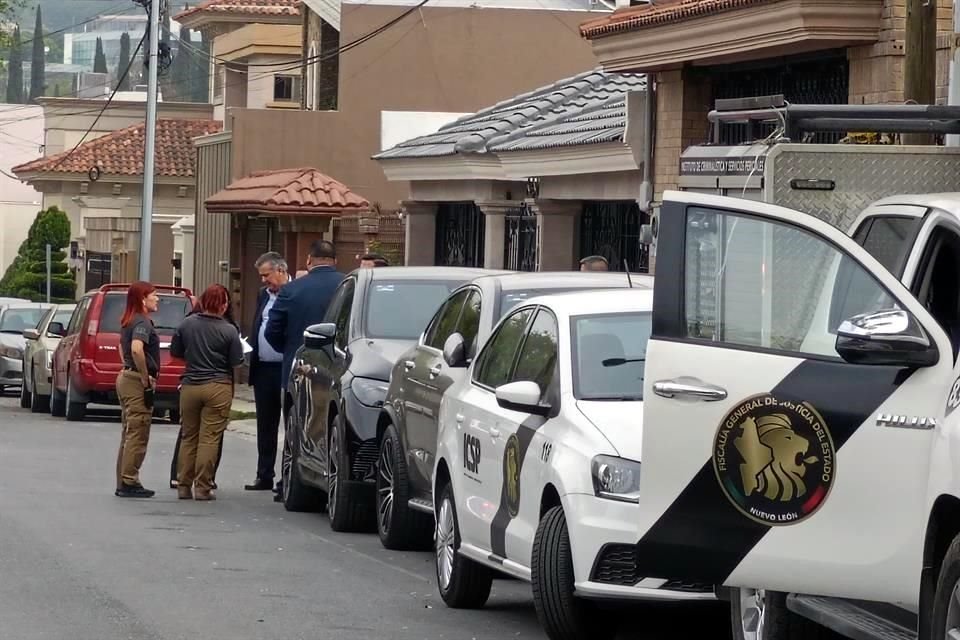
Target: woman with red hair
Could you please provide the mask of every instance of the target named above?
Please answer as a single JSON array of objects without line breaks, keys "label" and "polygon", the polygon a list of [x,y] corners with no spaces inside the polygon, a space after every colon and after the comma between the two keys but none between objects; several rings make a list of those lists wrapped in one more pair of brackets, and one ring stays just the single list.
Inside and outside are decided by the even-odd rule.
[{"label": "woman with red hair", "polygon": [[243,363],[243,353],[238,330],[226,317],[230,306],[228,291],[222,285],[214,284],[206,289],[199,299],[200,312],[186,317],[172,339],[170,350],[173,356],[184,359],[186,366],[182,379],[180,399],[181,404],[182,438],[178,455],[178,494],[180,499],[215,500],[213,481],[223,434],[229,421],[233,396],[234,370]]},{"label": "woman with red hair", "polygon": [[147,282],[139,281],[130,285],[127,294],[127,303],[121,319],[121,349],[123,368],[117,379],[116,390],[121,403],[123,424],[122,450],[120,467],[121,477],[115,493],[118,497],[149,498],[154,496],[155,492],[143,487],[139,478],[139,471],[146,454],[153,411],[153,393],[160,363],[159,337],[149,316],[158,310],[159,300],[154,286]]}]

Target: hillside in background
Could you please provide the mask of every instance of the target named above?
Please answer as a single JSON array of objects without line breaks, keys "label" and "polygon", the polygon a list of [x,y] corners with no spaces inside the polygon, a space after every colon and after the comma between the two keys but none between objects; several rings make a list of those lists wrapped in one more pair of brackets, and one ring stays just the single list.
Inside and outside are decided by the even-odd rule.
[{"label": "hillside in background", "polygon": [[[52,31],[62,29],[86,20],[95,15],[111,12],[129,12],[131,8],[136,6],[129,0],[39,0],[44,20],[45,30]],[[22,28],[32,30],[35,10],[37,0],[26,0],[23,7],[18,13],[18,21]]]}]

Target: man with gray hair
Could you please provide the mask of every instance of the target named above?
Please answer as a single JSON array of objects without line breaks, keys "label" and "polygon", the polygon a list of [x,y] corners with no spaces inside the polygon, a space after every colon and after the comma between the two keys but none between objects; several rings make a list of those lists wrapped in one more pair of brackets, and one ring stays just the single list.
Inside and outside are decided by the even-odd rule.
[{"label": "man with gray hair", "polygon": [[274,305],[281,288],[290,281],[287,262],[278,252],[268,252],[259,257],[255,264],[264,287],[260,290],[257,300],[256,311],[252,324],[249,385],[253,386],[257,412],[257,429],[258,461],[256,479],[252,484],[245,485],[245,490],[256,491],[269,491],[273,489],[279,428],[282,410],[282,372],[283,354],[276,351],[265,338],[265,331],[270,312]]}]

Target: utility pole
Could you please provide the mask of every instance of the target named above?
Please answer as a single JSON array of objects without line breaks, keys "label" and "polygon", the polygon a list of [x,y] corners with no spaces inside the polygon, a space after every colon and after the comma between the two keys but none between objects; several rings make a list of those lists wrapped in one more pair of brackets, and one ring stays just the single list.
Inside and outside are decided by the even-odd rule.
[{"label": "utility pole", "polygon": [[[937,13],[936,0],[906,0],[905,54],[904,61],[904,97],[906,101],[924,105],[936,104],[936,59]],[[904,144],[934,144],[933,134],[904,134],[903,138]]]},{"label": "utility pole", "polygon": [[150,275],[154,188],[156,123],[157,119],[159,52],[160,36],[160,0],[147,0],[149,4],[148,47],[147,63],[148,67],[148,88],[145,133],[144,166],[141,228],[140,232],[139,279],[149,281]]},{"label": "utility pole", "polygon": [[[954,14],[953,12],[954,23],[953,28],[954,32],[951,37],[952,45],[952,57],[950,63],[950,67],[948,105],[960,106],[960,0],[954,0]],[[960,146],[960,135],[954,134],[946,135],[946,146]]]},{"label": "utility pole", "polygon": [[46,268],[46,301],[49,305],[51,301],[51,281],[52,277],[51,273],[52,269],[52,248],[50,243],[47,243],[45,248]]}]

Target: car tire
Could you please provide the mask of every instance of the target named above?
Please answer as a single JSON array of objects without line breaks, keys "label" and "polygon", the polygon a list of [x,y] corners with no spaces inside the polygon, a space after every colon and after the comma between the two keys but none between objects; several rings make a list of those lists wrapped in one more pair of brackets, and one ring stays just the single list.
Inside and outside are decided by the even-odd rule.
[{"label": "car tire", "polygon": [[432,544],[433,520],[428,514],[409,508],[410,488],[409,478],[401,444],[396,428],[391,424],[385,432],[381,441],[376,473],[376,498],[377,530],[382,544],[385,548],[393,550],[429,550]]},{"label": "car tire", "polygon": [[435,564],[438,587],[442,598],[449,607],[461,609],[474,609],[483,607],[489,597],[493,579],[493,571],[459,553],[461,538],[452,487],[448,481],[440,492],[436,520]]},{"label": "car tire", "polygon": [[26,378],[24,378],[21,383],[20,398],[20,407],[24,409],[29,409],[32,404],[32,400],[31,393],[28,387]]},{"label": "car tire", "polygon": [[300,478],[298,468],[299,435],[292,433],[289,424],[292,419],[288,417],[281,458],[282,501],[286,510],[292,512],[313,512],[325,510],[326,504],[326,495],[319,490],[305,485]]},{"label": "car tire", "polygon": [[86,415],[87,403],[73,400],[73,385],[69,373],[67,379],[66,402],[66,410],[65,414],[68,421],[83,421]]},{"label": "car tire", "polygon": [[50,396],[46,395],[42,395],[36,392],[37,386],[34,371],[31,377],[31,411],[34,413],[44,413],[49,411],[50,407]]},{"label": "car tire", "polygon": [[960,534],[953,539],[947,550],[941,565],[935,591],[931,619],[931,632],[928,636],[933,640],[944,640],[951,637],[950,630],[960,629],[960,604],[957,600],[955,594],[960,584]]},{"label": "car tire", "polygon": [[332,422],[328,455],[328,462],[331,467],[328,471],[328,510],[331,528],[338,532],[365,532],[371,530],[374,524],[373,505],[363,498],[355,485],[350,484],[350,461],[344,424],[340,414],[336,414]]},{"label": "car tire", "polygon": [[[841,638],[828,629],[787,609],[785,593],[759,590],[732,588],[730,592],[730,605],[733,640],[831,640]],[[758,623],[762,618],[762,629],[758,628]]]},{"label": "car tire", "polygon": [[54,381],[52,388],[50,404],[50,412],[53,417],[64,417],[66,412],[66,394],[57,389]]},{"label": "car tire", "polygon": [[531,570],[531,581],[536,613],[542,627],[551,640],[577,640],[583,638],[602,640],[614,637],[616,628],[608,615],[604,615],[594,603],[574,596],[575,577],[568,528],[562,507],[558,506],[548,510],[540,520],[533,543]]}]

